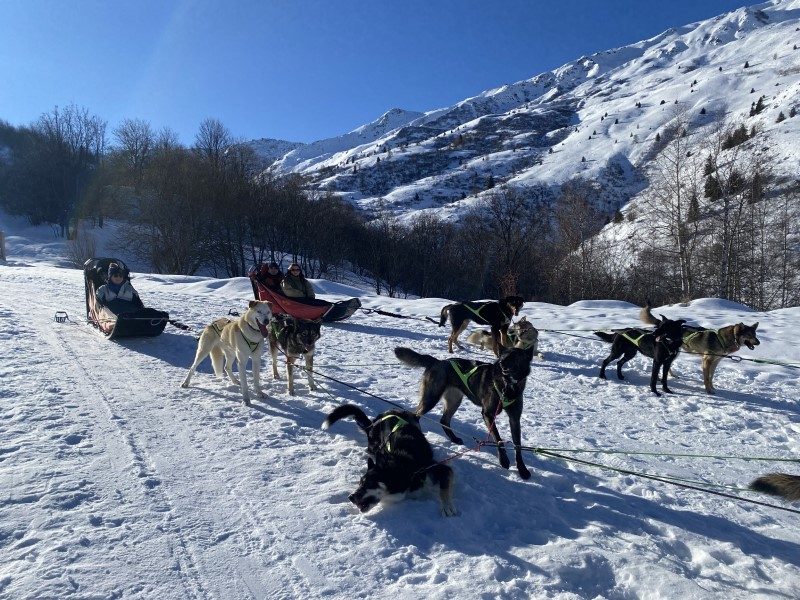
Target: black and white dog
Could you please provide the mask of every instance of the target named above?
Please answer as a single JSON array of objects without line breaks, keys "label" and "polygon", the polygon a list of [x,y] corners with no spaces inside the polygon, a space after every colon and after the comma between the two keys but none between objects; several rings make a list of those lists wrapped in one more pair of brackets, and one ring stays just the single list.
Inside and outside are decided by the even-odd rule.
[{"label": "black and white dog", "polygon": [[419,416],[403,410],[392,410],[382,413],[372,422],[358,406],[345,403],[333,410],[321,425],[324,430],[343,418],[353,417],[360,428],[367,434],[368,442],[367,451],[368,457],[366,473],[361,477],[358,488],[349,496],[349,500],[362,512],[368,511],[383,499],[395,494],[404,494],[419,490],[429,483],[438,487],[441,510],[444,517],[457,514],[452,502],[453,471],[449,466],[435,462],[432,449],[419,426]]},{"label": "black and white dog", "polygon": [[420,354],[408,348],[396,347],[395,354],[400,361],[409,366],[424,368],[416,414],[422,415],[430,411],[444,397],[444,411],[440,421],[446,435],[453,443],[463,444],[462,439],[455,435],[449,425],[465,394],[473,403],[481,408],[483,419],[497,447],[499,460],[502,467],[508,469],[510,462],[495,422],[500,412],[505,411],[508,416],[518,472],[521,478],[527,480],[531,475],[524,463],[522,455],[520,422],[523,406],[523,394],[533,355],[533,348],[522,349],[516,348],[508,350],[494,363],[485,363],[473,360],[459,359],[440,360],[432,356]]},{"label": "black and white dog", "polygon": [[444,326],[449,315],[452,331],[448,338],[448,352],[453,353],[453,344],[461,348],[458,338],[472,320],[480,325],[489,325],[492,339],[492,349],[496,356],[500,355],[501,346],[511,346],[507,338],[507,332],[513,317],[518,314],[524,303],[524,298],[517,296],[508,296],[499,301],[485,302],[467,302],[450,304],[443,307],[440,316],[439,327]]},{"label": "black and white dog", "polygon": [[662,321],[653,331],[634,328],[615,330],[611,333],[599,331],[593,333],[605,341],[612,343],[611,351],[609,355],[602,363],[599,377],[606,380],[605,369],[611,361],[620,358],[617,364],[617,375],[620,380],[624,380],[621,367],[639,352],[653,359],[650,386],[652,392],[658,396],[662,395],[656,390],[656,383],[658,379],[659,370],[663,368],[662,387],[663,392],[672,393],[667,384],[667,376],[671,365],[679,352],[682,342],[683,325],[686,321],[682,319],[672,321],[661,315]]},{"label": "black and white dog", "polygon": [[294,361],[303,356],[310,390],[315,390],[316,386],[312,376],[315,345],[321,334],[321,323],[317,321],[298,319],[285,314],[275,315],[270,325],[268,338],[272,358],[273,378],[279,379],[277,364],[278,350],[285,355],[287,364],[288,393],[294,396],[294,384],[293,379]]}]

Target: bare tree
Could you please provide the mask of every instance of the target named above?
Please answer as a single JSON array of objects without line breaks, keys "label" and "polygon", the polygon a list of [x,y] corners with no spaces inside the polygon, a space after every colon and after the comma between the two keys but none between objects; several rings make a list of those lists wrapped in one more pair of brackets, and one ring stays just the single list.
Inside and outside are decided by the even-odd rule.
[{"label": "bare tree", "polygon": [[681,134],[689,126],[685,116],[680,114],[665,131],[663,148],[653,161],[650,173],[650,185],[643,197],[644,206],[648,208],[651,215],[646,225],[646,243],[652,247],[657,247],[677,261],[677,272],[680,277],[680,295],[683,300],[691,299],[695,293],[694,254],[699,239],[698,230],[701,224],[698,212],[701,193],[702,167],[698,154],[692,146],[692,138]]}]

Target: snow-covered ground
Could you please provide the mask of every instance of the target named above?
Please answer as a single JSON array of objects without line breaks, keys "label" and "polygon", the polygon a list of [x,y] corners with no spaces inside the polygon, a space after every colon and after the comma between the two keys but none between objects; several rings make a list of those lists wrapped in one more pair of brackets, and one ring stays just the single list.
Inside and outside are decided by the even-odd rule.
[{"label": "snow-covered ground", "polygon": [[[491,449],[455,457],[457,517],[443,518],[434,499],[407,500],[360,515],[347,500],[365,466],[363,434],[349,421],[323,432],[319,427],[326,413],[341,402],[357,402],[372,416],[389,406],[325,376],[412,408],[421,372],[401,366],[391,352],[398,344],[446,357],[445,330],[426,320],[404,320],[359,312],[343,323],[324,327],[317,358],[319,390],[311,394],[301,377],[296,398],[286,395],[285,381],[264,380],[269,399],[242,406],[238,388],[215,380],[206,362],[188,390],[179,387],[196,349],[193,335],[170,327],[158,338],[109,341],[84,324],[83,274],[58,260],[58,242],[47,243],[40,230],[10,231],[8,261],[0,264],[0,592],[2,598],[656,598],[797,598],[800,594],[800,517],[796,514],[593,467],[527,454],[533,477],[527,482],[500,468]],[[799,473],[797,464],[718,458],[681,458],[674,453],[800,458],[799,370],[762,363],[724,361],[716,373],[717,397],[704,394],[697,358],[682,355],[676,362],[675,394],[656,398],[648,390],[648,363],[640,357],[629,363],[626,382],[597,379],[598,366],[609,348],[588,330],[637,324],[637,307],[624,302],[596,301],[563,306],[529,303],[522,312],[541,329],[569,330],[575,337],[543,331],[539,342],[546,359],[534,363],[525,396],[523,442],[535,447],[650,452],[654,454],[573,454],[579,458],[629,470],[690,480],[698,485],[784,506],[778,501],[741,490],[757,474],[778,470]],[[248,281],[135,273],[134,283],[146,303],[196,327],[245,305],[251,294]],[[764,313],[708,298],[656,311],[712,327],[758,320],[761,346],[743,357],[800,362],[796,336],[800,307]],[[325,298],[359,293],[365,306],[420,317],[438,315],[444,299],[390,300],[319,280],[313,283]],[[487,438],[477,407],[464,402],[453,423],[467,440]],[[422,424],[440,459],[459,451],[442,436],[437,407]],[[72,322],[54,323],[55,310],[66,310]],[[501,435],[508,437],[507,419],[500,417]],[[491,359],[477,350],[460,354]]]}]

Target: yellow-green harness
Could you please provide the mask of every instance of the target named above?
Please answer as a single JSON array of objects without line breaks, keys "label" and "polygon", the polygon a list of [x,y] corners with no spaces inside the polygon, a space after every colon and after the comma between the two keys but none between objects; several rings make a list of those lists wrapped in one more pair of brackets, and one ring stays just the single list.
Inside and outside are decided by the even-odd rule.
[{"label": "yellow-green harness", "polygon": [[632,343],[637,347],[639,347],[639,343],[641,339],[647,335],[649,334],[647,333],[642,333],[639,337],[635,338],[631,337],[631,336],[624,332],[620,332],[620,336],[621,335],[626,339]]},{"label": "yellow-green harness", "polygon": [[[483,308],[487,307],[491,303],[486,303],[481,305],[478,309],[474,309],[466,303],[462,305],[478,317],[484,321],[488,323],[488,320],[481,315],[480,312]],[[502,323],[507,323],[511,320],[501,309],[500,311],[504,318]]]},{"label": "yellow-green harness", "polygon": [[396,419],[397,422],[389,433],[384,444],[386,448],[387,452],[391,452],[391,435],[392,435],[404,426],[409,425],[408,421],[397,415],[393,414],[389,414],[373,422],[372,427],[373,427],[384,421],[391,419]]},{"label": "yellow-green harness", "polygon": [[[468,383],[471,376],[482,366],[488,366],[486,365],[478,365],[466,372],[462,371],[459,367],[457,361],[454,359],[448,361],[463,384],[469,393],[474,396],[475,395],[472,391]],[[509,399],[504,396],[498,387],[496,383],[493,383],[494,388],[501,400],[502,406],[506,408],[515,402],[517,399]]]}]

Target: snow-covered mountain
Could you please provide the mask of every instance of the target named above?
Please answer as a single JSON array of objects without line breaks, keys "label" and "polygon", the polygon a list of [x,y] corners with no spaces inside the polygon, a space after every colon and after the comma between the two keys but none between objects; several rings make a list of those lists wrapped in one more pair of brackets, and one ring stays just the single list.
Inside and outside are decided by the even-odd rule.
[{"label": "snow-covered mountain", "polygon": [[[800,97],[800,0],[775,0],[674,29],[637,43],[583,57],[536,77],[490,90],[451,106],[421,114],[392,110],[376,122],[339,137],[296,148],[274,163],[281,171],[304,173],[314,187],[334,190],[366,210],[380,205],[404,216],[435,208],[439,214],[455,214],[481,197],[491,185],[525,187],[543,184],[552,189],[575,177],[591,178],[600,184],[599,201],[611,213],[646,188],[648,166],[660,150],[654,138],[682,111],[689,119],[691,134],[700,140],[716,122],[742,123],[759,131],[754,144],[769,146],[784,175],[796,173],[800,132],[799,118],[775,123],[780,111],[787,116]],[[749,116],[750,106],[763,95],[766,109],[756,116]]]},{"label": "snow-covered mountain", "polygon": [[276,164],[280,171],[295,171],[300,172],[313,171],[316,165],[329,158],[355,148],[374,144],[376,140],[382,139],[389,133],[423,115],[422,113],[393,108],[382,115],[375,121],[359,127],[348,133],[334,138],[320,140],[292,150],[282,157]]},{"label": "snow-covered mountain", "polygon": [[288,153],[306,144],[299,142],[293,142],[269,138],[260,138],[262,139],[248,141],[247,143],[254,151],[261,162],[265,167],[270,165]]}]

